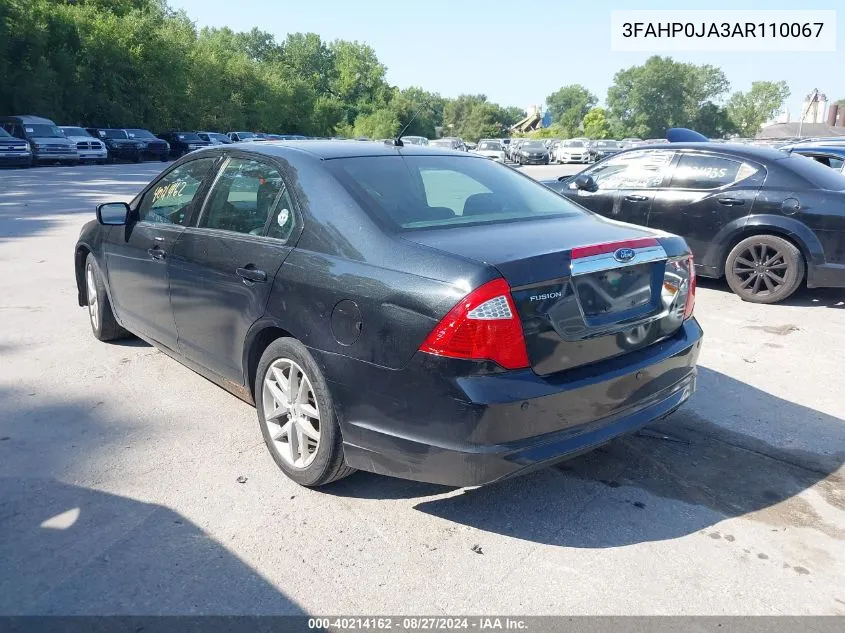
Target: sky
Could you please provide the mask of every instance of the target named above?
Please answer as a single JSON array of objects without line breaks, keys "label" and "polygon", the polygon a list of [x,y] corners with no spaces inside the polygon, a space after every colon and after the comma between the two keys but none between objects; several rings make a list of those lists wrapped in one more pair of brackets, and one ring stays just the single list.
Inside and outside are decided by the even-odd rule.
[{"label": "sky", "polygon": [[[610,51],[610,11],[625,9],[680,9],[678,1],[633,0],[520,2],[512,0],[419,0],[415,2],[375,0],[237,0],[168,0],[173,9],[183,9],[198,26],[227,26],[239,32],[256,26],[275,35],[280,42],[288,32],[315,32],[328,41],[339,38],[367,42],[386,66],[388,82],[401,88],[417,86],[449,98],[462,94],[486,94],[491,101],[523,108],[543,104],[547,96],[565,84],[581,84],[603,101],[617,71],[643,63],[651,53]],[[720,66],[731,84],[731,91],[750,89],[752,80],[786,80],[792,93],[787,103],[792,119],[797,121],[803,97],[816,87],[833,101],[845,97],[845,37],[839,32],[836,52],[662,52],[676,60]],[[763,2],[710,0],[706,2],[688,1],[680,5],[686,9],[835,9],[844,6],[841,1],[823,0],[806,4],[776,0]],[[845,10],[840,10],[838,17],[845,30]]]}]

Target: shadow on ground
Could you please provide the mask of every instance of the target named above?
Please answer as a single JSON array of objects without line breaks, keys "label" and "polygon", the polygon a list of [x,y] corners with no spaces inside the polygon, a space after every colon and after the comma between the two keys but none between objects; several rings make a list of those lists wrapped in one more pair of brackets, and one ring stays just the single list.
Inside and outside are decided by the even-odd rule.
[{"label": "shadow on ground", "polygon": [[302,610],[221,545],[185,518],[164,507],[45,479],[1,478],[2,502],[0,509],[0,597],[0,613],[21,615],[206,614],[303,614]]},{"label": "shadow on ground", "polygon": [[[772,304],[773,308],[780,306],[811,307],[845,308],[845,288],[816,288],[810,289],[802,286],[791,297],[777,304]],[[724,278],[717,279],[698,277],[697,284],[701,287],[731,293],[732,292]],[[742,301],[736,297],[737,303]]]},{"label": "shadow on ground", "polygon": [[[712,370],[700,366],[698,391],[691,402],[671,417],[636,434],[615,441],[595,451],[553,467],[560,477],[543,471],[455,495],[423,501],[415,506],[417,510],[477,529],[546,544],[585,548],[619,547],[644,542],[671,539],[706,530],[727,518],[749,515],[777,530],[798,525],[812,527],[837,538],[845,538],[845,527],[826,523],[803,498],[795,496],[812,487],[832,505],[845,510],[845,482],[837,472],[845,461],[845,446],[842,439],[843,421],[771,395]],[[447,489],[360,474],[340,483],[332,493],[370,498],[437,495]],[[723,423],[729,418],[745,420],[754,428],[767,425],[772,433],[789,433],[810,438],[833,437],[825,452],[778,448]],[[707,407],[695,408],[695,399],[707,400]],[[711,537],[723,538],[717,531]]]},{"label": "shadow on ground", "polygon": [[302,609],[222,544],[185,517],[166,507],[70,484],[89,463],[111,459],[130,445],[150,442],[149,431],[125,419],[101,414],[103,402],[95,400],[51,400],[50,391],[41,385],[13,390],[0,388],[0,510],[0,615],[158,615],[303,614]]}]

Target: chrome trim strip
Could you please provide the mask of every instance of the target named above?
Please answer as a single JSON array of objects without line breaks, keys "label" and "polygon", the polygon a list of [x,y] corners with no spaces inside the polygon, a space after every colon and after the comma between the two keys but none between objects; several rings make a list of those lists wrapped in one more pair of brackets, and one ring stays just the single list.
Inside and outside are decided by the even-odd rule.
[{"label": "chrome trim strip", "polygon": [[658,245],[638,248],[634,249],[635,255],[632,259],[626,262],[620,262],[615,259],[613,252],[572,260],[570,267],[572,276],[581,275],[627,267],[656,261],[668,258],[664,248]]}]

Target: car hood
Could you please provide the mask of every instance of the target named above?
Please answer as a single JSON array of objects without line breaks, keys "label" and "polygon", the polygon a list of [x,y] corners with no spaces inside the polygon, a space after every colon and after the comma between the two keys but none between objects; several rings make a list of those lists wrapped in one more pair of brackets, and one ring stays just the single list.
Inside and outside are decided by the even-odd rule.
[{"label": "car hood", "polygon": [[104,141],[90,136],[79,136],[73,135],[75,136],[66,136],[66,139],[74,143],[79,142],[86,142],[97,141],[101,143]]},{"label": "car hood", "polygon": [[28,139],[30,143],[47,144],[64,144],[69,146],[73,143],[65,137],[57,138],[59,137],[31,137]]}]

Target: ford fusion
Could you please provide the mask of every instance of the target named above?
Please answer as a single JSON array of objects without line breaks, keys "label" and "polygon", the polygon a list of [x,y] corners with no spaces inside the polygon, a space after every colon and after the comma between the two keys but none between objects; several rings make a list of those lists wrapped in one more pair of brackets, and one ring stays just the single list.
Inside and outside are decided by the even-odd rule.
[{"label": "ford fusion", "polygon": [[74,252],[79,305],[86,307],[94,337],[106,341],[133,333],[256,407],[259,426],[272,457],[285,474],[305,487],[326,484],[359,470],[449,485],[480,485],[539,468],[586,451],[673,413],[693,393],[702,333],[693,315],[695,280],[690,252],[683,238],[599,217],[516,171],[483,157],[425,146],[303,140],[295,144],[270,142],[211,147],[192,152],[174,163],[128,203],[100,204],[96,218],[84,226]]}]

